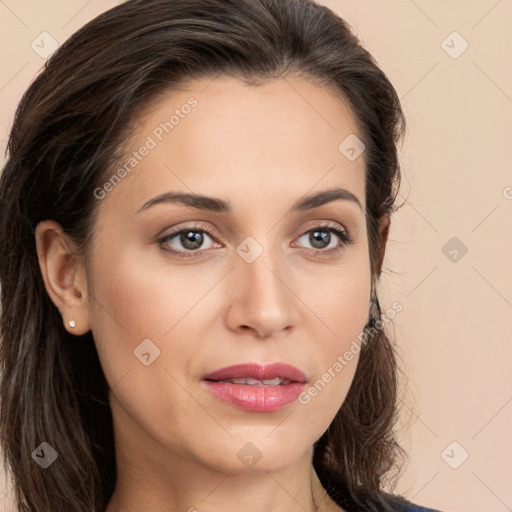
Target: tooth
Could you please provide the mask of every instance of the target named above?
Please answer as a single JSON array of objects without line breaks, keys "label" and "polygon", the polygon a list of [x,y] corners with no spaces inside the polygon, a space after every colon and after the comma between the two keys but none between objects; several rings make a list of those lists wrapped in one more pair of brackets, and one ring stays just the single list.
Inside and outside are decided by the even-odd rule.
[{"label": "tooth", "polygon": [[249,385],[260,385],[275,386],[289,383],[289,380],[276,377],[277,378],[270,379],[260,380],[252,378],[241,378],[227,379],[221,381],[223,382],[228,382],[236,384]]},{"label": "tooth", "polygon": [[281,379],[277,377],[273,379],[264,380],[261,382],[266,385],[271,385],[275,386],[280,384],[281,383]]}]

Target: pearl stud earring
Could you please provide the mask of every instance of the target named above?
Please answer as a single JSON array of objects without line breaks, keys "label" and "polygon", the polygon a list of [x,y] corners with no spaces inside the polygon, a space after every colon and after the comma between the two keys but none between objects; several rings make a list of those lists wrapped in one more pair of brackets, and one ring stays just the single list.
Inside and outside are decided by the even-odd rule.
[{"label": "pearl stud earring", "polygon": [[72,328],[76,327],[76,322],[74,320],[70,320],[68,323],[69,327]]}]

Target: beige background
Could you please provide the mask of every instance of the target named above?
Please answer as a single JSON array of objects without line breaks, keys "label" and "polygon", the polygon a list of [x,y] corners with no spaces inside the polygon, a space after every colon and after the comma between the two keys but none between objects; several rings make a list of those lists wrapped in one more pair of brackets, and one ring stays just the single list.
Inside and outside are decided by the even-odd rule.
[{"label": "beige background", "polygon": [[[322,1],[349,21],[396,87],[408,119],[408,133],[402,153],[403,179],[401,198],[407,202],[395,216],[382,281],[384,310],[397,300],[405,306],[392,323],[408,378],[402,405],[401,437],[410,457],[397,490],[419,504],[454,512],[501,512],[512,510],[512,405],[511,366],[512,274],[508,268],[512,259],[512,129],[512,68],[509,61],[512,47],[512,0],[449,1],[419,0],[326,0]],[[59,43],[88,21],[117,3],[113,0],[62,0],[58,1],[0,0],[1,73],[0,78],[0,144],[3,150],[16,105],[45,60],[30,47],[46,31]],[[11,511],[8,482],[0,495],[0,510]],[[442,248],[455,236],[455,244]],[[462,256],[461,243],[468,248]],[[467,41],[468,47],[459,57]]]}]

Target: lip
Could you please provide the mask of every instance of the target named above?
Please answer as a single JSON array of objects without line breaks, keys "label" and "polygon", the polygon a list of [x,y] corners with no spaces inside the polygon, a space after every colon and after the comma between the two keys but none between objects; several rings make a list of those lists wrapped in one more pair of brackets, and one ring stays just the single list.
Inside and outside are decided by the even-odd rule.
[{"label": "lip", "polygon": [[220,380],[240,378],[252,378],[260,380],[272,379],[277,377],[286,379],[298,383],[303,383],[307,382],[306,376],[302,371],[295,367],[284,363],[275,363],[268,365],[261,365],[253,363],[243,364],[226,367],[211,373],[203,377],[204,380]]},{"label": "lip", "polygon": [[[248,364],[235,365],[218,370],[203,377],[202,382],[206,389],[218,398],[231,405],[248,411],[261,412],[271,412],[276,411],[295,401],[306,386],[307,379],[305,374],[295,367],[282,363],[275,363],[270,365]],[[241,378],[252,378],[261,380],[273,379],[277,377],[287,379],[288,383],[274,386],[237,384],[226,382],[219,382],[219,380]]]}]

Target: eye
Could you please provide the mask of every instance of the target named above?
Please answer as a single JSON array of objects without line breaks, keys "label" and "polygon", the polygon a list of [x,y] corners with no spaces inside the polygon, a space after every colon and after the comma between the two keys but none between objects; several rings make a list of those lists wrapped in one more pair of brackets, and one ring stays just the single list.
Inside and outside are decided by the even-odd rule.
[{"label": "eye", "polygon": [[344,246],[354,242],[353,238],[345,231],[340,229],[336,224],[325,224],[323,225],[316,226],[303,234],[298,240],[304,239],[306,241],[301,243],[310,243],[314,252],[321,255],[330,254],[341,250]]},{"label": "eye", "polygon": [[181,257],[191,257],[196,255],[209,248],[210,247],[203,247],[206,238],[212,239],[211,235],[207,230],[194,226],[190,226],[174,231],[157,240],[162,249]]},{"label": "eye", "polygon": [[[201,226],[195,226],[191,225],[183,228],[175,230],[157,240],[158,245],[164,250],[180,257],[192,257],[197,256],[209,248],[214,247],[216,242],[213,242],[213,238],[209,231]],[[340,229],[338,225],[329,223],[313,227],[304,233],[298,240],[305,239],[305,243],[311,243],[313,247],[311,251],[321,256],[338,252],[346,245],[354,241],[352,237],[345,231]],[[208,237],[214,244],[204,248],[204,243]]]}]

